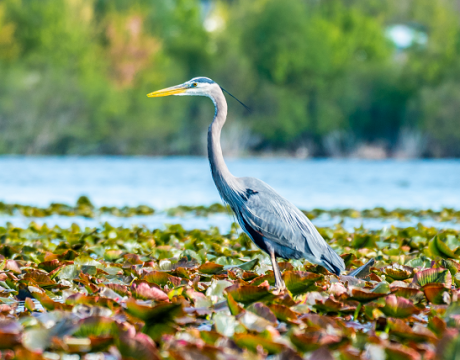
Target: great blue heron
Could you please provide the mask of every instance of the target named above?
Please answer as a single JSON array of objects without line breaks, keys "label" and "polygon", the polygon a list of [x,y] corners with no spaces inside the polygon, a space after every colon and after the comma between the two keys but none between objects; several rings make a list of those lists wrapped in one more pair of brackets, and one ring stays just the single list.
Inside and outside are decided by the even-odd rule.
[{"label": "great blue heron", "polygon": [[240,226],[259,248],[269,254],[273,268],[275,279],[275,291],[281,292],[286,289],[276,258],[293,259],[303,258],[313,263],[321,265],[331,272],[339,275],[341,271],[345,270],[345,264],[341,257],[328,245],[308,218],[290,202],[279,195],[275,190],[259,179],[248,177],[235,177],[229,171],[224,160],[220,143],[221,130],[226,120],[227,114],[227,103],[221,87],[211,79],[204,77],[196,77],[182,84],[150,93],[147,97],[159,97],[173,95],[207,96],[213,101],[215,108],[214,119],[208,130],[208,156],[213,179],[221,197],[232,209]]}]

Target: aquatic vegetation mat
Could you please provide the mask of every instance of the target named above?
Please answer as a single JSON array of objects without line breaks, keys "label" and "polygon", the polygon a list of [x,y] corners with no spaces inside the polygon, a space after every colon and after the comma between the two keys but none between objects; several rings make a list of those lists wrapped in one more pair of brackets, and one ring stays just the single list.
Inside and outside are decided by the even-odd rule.
[{"label": "aquatic vegetation mat", "polygon": [[[68,216],[68,217],[79,216],[89,218],[93,218],[103,215],[111,215],[119,217],[145,216],[152,215],[158,210],[146,205],[141,205],[134,207],[127,206],[121,207],[109,206],[97,207],[85,196],[81,196],[77,201],[75,205],[70,205],[58,203],[53,203],[46,207],[41,207],[19,204],[8,204],[0,201],[0,215],[12,215],[19,214],[25,217],[45,217],[53,215]],[[361,210],[347,208],[343,209],[322,209],[302,210],[304,214],[313,219],[323,216],[345,218],[397,219],[401,221],[408,220],[415,218],[422,219],[431,219],[442,222],[460,222],[460,210],[449,208],[445,208],[436,211],[429,209],[424,210],[402,209],[387,210],[381,207]],[[170,216],[179,216],[190,215],[203,217],[208,215],[222,213],[231,214],[230,208],[219,203],[215,203],[208,206],[190,206],[182,205],[172,208],[166,209],[166,214]]]},{"label": "aquatic vegetation mat", "polygon": [[[327,241],[342,255],[348,271],[339,277],[305,261],[279,261],[288,291],[279,295],[273,292],[274,278],[268,257],[258,250],[246,235],[240,233],[235,226],[227,235],[215,229],[185,231],[179,224],[162,230],[140,227],[116,228],[107,223],[98,228],[81,228],[76,225],[67,228],[40,226],[32,222],[28,228],[0,227],[0,350],[2,359],[59,359],[72,354],[87,359],[122,359],[303,359],[454,359],[460,346],[460,304],[459,300],[460,272],[460,232],[456,230],[439,230],[431,227],[389,228],[372,231],[360,228],[350,233],[339,226],[319,229]],[[361,266],[355,277],[347,274]]]}]

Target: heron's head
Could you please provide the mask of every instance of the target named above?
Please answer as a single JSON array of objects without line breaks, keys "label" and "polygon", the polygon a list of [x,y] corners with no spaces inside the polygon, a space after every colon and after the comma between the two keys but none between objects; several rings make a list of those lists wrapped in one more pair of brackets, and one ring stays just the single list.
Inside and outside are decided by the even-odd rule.
[{"label": "heron's head", "polygon": [[182,84],[160,90],[147,94],[148,97],[161,97],[173,95],[182,96],[209,96],[215,91],[220,89],[219,85],[212,80],[206,77],[196,77]]}]

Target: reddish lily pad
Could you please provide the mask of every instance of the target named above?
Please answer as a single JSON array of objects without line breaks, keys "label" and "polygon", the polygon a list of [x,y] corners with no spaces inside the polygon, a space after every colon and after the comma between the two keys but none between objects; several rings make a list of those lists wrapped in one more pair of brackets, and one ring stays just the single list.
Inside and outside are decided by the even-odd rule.
[{"label": "reddish lily pad", "polygon": [[277,318],[273,312],[272,311],[272,306],[269,307],[263,303],[257,302],[252,304],[246,309],[265,319],[269,322],[273,324],[277,324]]},{"label": "reddish lily pad", "polygon": [[386,316],[398,318],[405,318],[419,313],[420,311],[411,301],[407,299],[402,297],[398,297],[394,295],[388,295],[385,300],[385,306],[380,309]]},{"label": "reddish lily pad", "polygon": [[21,343],[21,339],[22,327],[19,323],[10,319],[6,319],[0,322],[0,349],[12,349]]},{"label": "reddish lily pad", "polygon": [[169,298],[167,294],[157,287],[151,286],[146,282],[141,281],[143,282],[133,283],[131,287],[131,291],[134,297],[138,299],[148,300],[163,301],[169,301]]},{"label": "reddish lily pad", "polygon": [[49,277],[48,275],[41,271],[34,271],[30,270],[23,276],[23,281],[31,285],[34,285],[45,288],[46,287],[51,287],[57,284],[56,283],[56,282]]},{"label": "reddish lily pad", "polygon": [[140,333],[133,335],[128,333],[124,333],[119,336],[117,342],[117,346],[118,350],[124,359],[141,360],[160,360],[161,358],[155,345],[155,344],[149,336]]},{"label": "reddish lily pad", "polygon": [[428,300],[429,301],[434,304],[448,304],[450,301],[450,296],[446,288],[443,284],[430,283],[422,287],[422,289],[425,295]]},{"label": "reddish lily pad", "polygon": [[348,312],[353,312],[356,308],[347,305],[330,297],[324,300],[315,300],[316,303],[313,307],[321,312],[326,313]]},{"label": "reddish lily pad", "polygon": [[388,294],[384,293],[380,293],[372,292],[372,291],[360,288],[359,288],[354,287],[350,289],[349,294],[349,299],[351,300],[355,300],[361,303],[367,303],[375,300],[379,298],[384,297]]}]

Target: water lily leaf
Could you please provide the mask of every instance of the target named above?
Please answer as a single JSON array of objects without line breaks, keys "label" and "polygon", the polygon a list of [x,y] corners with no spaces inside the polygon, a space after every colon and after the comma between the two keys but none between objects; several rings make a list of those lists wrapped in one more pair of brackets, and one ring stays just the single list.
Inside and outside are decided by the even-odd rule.
[{"label": "water lily leaf", "polygon": [[169,283],[170,283],[175,287],[180,285],[182,280],[181,278],[173,276],[163,271],[151,271],[143,275],[142,280],[144,280],[150,283],[154,283],[158,285],[163,286]]},{"label": "water lily leaf", "polygon": [[248,304],[259,301],[268,301],[276,297],[269,291],[269,287],[268,283],[257,286],[245,285],[235,284],[225,289],[225,294],[231,294],[235,301],[245,304]]},{"label": "water lily leaf", "polygon": [[342,303],[342,302],[338,301],[331,297],[328,298],[324,300],[315,300],[315,305],[312,306],[319,311],[326,313],[347,312],[352,312],[356,309],[355,307],[351,307]]},{"label": "water lily leaf", "polygon": [[441,268],[432,268],[430,269],[422,270],[415,275],[413,281],[415,283],[422,287],[428,284],[432,284],[434,283],[439,284],[443,284],[446,288],[450,288],[452,284],[452,277],[449,270]]},{"label": "water lily leaf", "polygon": [[298,333],[294,331],[289,332],[289,337],[294,346],[301,352],[310,352],[318,349],[321,345],[320,343],[321,333],[317,332],[312,332]]},{"label": "water lily leaf", "polygon": [[257,347],[260,346],[266,351],[270,354],[277,354],[283,351],[287,347],[283,344],[277,343],[260,336],[251,334],[234,334],[233,339],[238,346],[242,348],[246,348],[254,352],[257,352]]},{"label": "water lily leaf", "polygon": [[427,342],[425,341],[433,342],[437,341],[436,336],[427,328],[422,326],[416,325],[412,328],[405,322],[400,319],[396,319],[388,318],[387,321],[390,332],[390,334],[394,335],[401,339],[410,340],[417,342]]},{"label": "water lily leaf", "polygon": [[458,330],[454,329],[447,329],[441,339],[437,345],[436,352],[436,359],[449,360],[457,360],[459,352],[460,346],[460,336]]},{"label": "water lily leaf", "polygon": [[409,266],[413,268],[430,268],[431,266],[431,260],[422,255],[422,256],[409,260],[406,264],[406,266]]},{"label": "water lily leaf", "polygon": [[379,298],[384,297],[388,294],[384,293],[378,293],[374,292],[364,289],[354,287],[350,287],[349,294],[349,299],[351,300],[355,300],[361,303],[367,303],[375,300]]},{"label": "water lily leaf", "polygon": [[206,343],[210,345],[214,345],[219,339],[222,339],[222,335],[215,331],[200,331],[200,336]]},{"label": "water lily leaf", "polygon": [[416,288],[406,287],[391,287],[392,290],[396,296],[401,297],[417,302],[421,300],[423,298],[424,294],[423,292]]},{"label": "water lily leaf", "polygon": [[117,327],[114,320],[110,318],[99,316],[91,316],[80,320],[77,325],[78,326],[76,332],[73,333],[73,336],[76,337],[87,338],[91,336],[95,337],[108,336],[112,336],[117,334]]},{"label": "water lily leaf", "polygon": [[21,274],[21,270],[18,263],[14,260],[7,260],[5,265],[5,269],[10,271],[14,273],[15,274]]},{"label": "water lily leaf", "polygon": [[323,275],[309,272],[295,271],[286,271],[283,275],[283,279],[288,290],[294,295],[299,295],[311,291],[317,290],[315,282],[319,281],[323,279]]},{"label": "water lily leaf", "polygon": [[112,262],[118,260],[116,259],[120,259],[123,253],[123,251],[118,249],[106,249],[104,253],[104,260]]},{"label": "water lily leaf", "polygon": [[198,268],[198,271],[202,273],[211,275],[221,273],[224,267],[224,266],[211,262],[207,262],[203,264]]},{"label": "water lily leaf", "polygon": [[11,349],[20,344],[21,340],[22,326],[17,322],[10,319],[6,319],[1,321],[0,322],[0,349]]},{"label": "water lily leaf", "polygon": [[30,290],[33,287],[29,286],[29,290],[33,297],[38,300],[43,307],[44,308],[49,311],[56,310],[67,310],[71,309],[71,306],[57,302],[53,300],[44,292],[34,291],[30,291]]},{"label": "water lily leaf", "polygon": [[264,304],[259,302],[250,305],[247,309],[248,311],[252,312],[266,320],[272,324],[276,324],[277,323],[277,319],[275,315],[272,311],[271,308]]},{"label": "water lily leaf", "polygon": [[425,295],[428,300],[429,301],[434,304],[446,304],[450,303],[450,296],[444,284],[441,284],[431,283],[422,287],[422,289]]},{"label": "water lily leaf", "polygon": [[227,265],[222,269],[226,270],[237,267],[238,268],[249,271],[250,270],[254,269],[258,264],[259,262],[259,258],[254,258],[256,259],[251,260],[239,265]]},{"label": "water lily leaf", "polygon": [[439,236],[435,236],[429,243],[429,248],[432,253],[443,258],[458,259],[459,257],[441,240]]},{"label": "water lily leaf", "polygon": [[224,290],[233,284],[232,282],[225,280],[217,280],[213,279],[210,286],[207,288],[206,292],[206,296],[211,297],[211,296],[215,296],[219,298],[223,298]]},{"label": "water lily leaf", "polygon": [[131,291],[134,297],[138,299],[148,300],[163,301],[169,301],[168,295],[160,289],[154,286],[150,286],[147,282],[141,281],[143,282],[133,283],[131,287]]},{"label": "water lily leaf", "polygon": [[50,272],[57,268],[60,264],[60,263],[58,259],[54,259],[54,260],[42,262],[43,263],[38,264],[38,268],[42,269],[49,273]]},{"label": "water lily leaf", "polygon": [[412,277],[413,275],[413,268],[406,266],[398,264],[394,264],[386,267],[383,269],[383,273],[387,276],[388,276],[395,280],[404,280]]},{"label": "water lily leaf", "polygon": [[117,340],[117,348],[124,359],[131,360],[160,360],[161,358],[156,347],[154,343],[150,337],[144,334],[138,333],[133,336],[129,334],[125,333],[121,334]]},{"label": "water lily leaf", "polygon": [[272,323],[264,318],[260,316],[259,316],[251,311],[244,311],[244,312],[237,316],[237,318],[242,325],[249,331],[262,332],[267,329],[268,326],[272,325]]},{"label": "water lily leaf", "polygon": [[49,287],[56,285],[56,282],[49,277],[48,275],[43,272],[34,270],[28,270],[28,271],[24,276],[22,280],[28,284],[33,285],[39,286],[44,288]]},{"label": "water lily leaf", "polygon": [[271,285],[273,286],[275,283],[275,279],[274,275],[272,271],[271,270],[268,274],[257,277],[256,278],[252,280],[250,284],[253,285],[257,286],[265,282],[266,281]]},{"label": "water lily leaf", "polygon": [[227,298],[228,306],[230,310],[231,314],[235,316],[243,312],[244,312],[244,310],[233,298],[231,294],[227,294]]},{"label": "water lily leaf", "polygon": [[166,303],[164,302],[154,306],[153,307],[139,304],[135,299],[129,299],[126,303],[128,313],[148,323],[162,322],[166,322],[173,321],[174,319],[185,315],[182,304],[178,303]]},{"label": "water lily leaf", "polygon": [[434,316],[429,320],[428,324],[428,328],[435,333],[439,337],[443,335],[447,328],[447,325],[445,321],[439,317],[438,316]]},{"label": "water lily leaf", "polygon": [[104,287],[108,288],[121,296],[126,296],[130,295],[130,292],[127,286],[125,285],[119,284],[109,283],[104,285],[106,286]]},{"label": "water lily leaf", "polygon": [[159,340],[163,335],[175,333],[175,319],[179,318],[186,315],[180,302],[172,303],[160,303],[153,307],[139,304],[133,299],[131,299],[126,302],[127,310],[126,308],[127,313],[136,317],[144,321],[145,323],[143,330],[143,332],[149,335],[155,341]]},{"label": "water lily leaf", "polygon": [[241,331],[245,331],[244,327],[238,322],[234,316],[230,316],[221,312],[214,315],[213,318],[215,329],[217,332],[225,336],[229,337],[233,336],[235,332],[239,329]]},{"label": "water lily leaf", "polygon": [[412,348],[398,344],[390,344],[385,347],[385,352],[387,356],[388,359],[397,360],[420,360],[421,358],[420,354]]},{"label": "water lily leaf", "polygon": [[269,308],[274,315],[275,315],[278,320],[288,323],[297,323],[299,314],[292,310],[287,306],[279,304],[272,304],[268,306],[270,307]]},{"label": "water lily leaf", "polygon": [[385,300],[385,306],[380,309],[386,316],[397,318],[405,318],[419,313],[420,311],[411,301],[407,299],[402,297],[398,297],[394,295],[388,295]]},{"label": "water lily leaf", "polygon": [[383,281],[379,283],[378,283],[376,287],[373,289],[372,290],[373,293],[382,294],[388,294],[391,290],[390,286],[387,282]]}]

